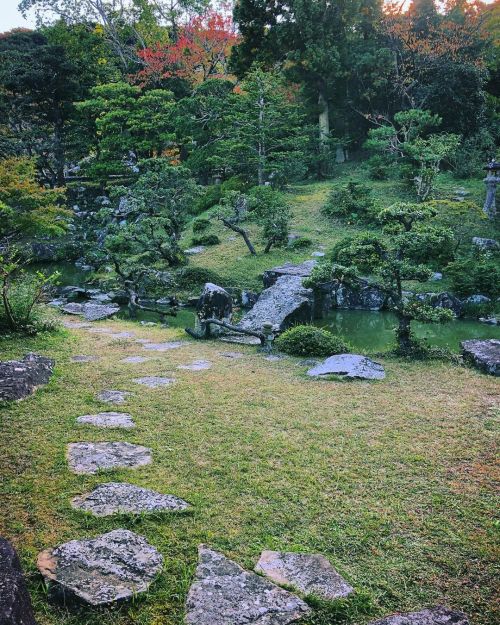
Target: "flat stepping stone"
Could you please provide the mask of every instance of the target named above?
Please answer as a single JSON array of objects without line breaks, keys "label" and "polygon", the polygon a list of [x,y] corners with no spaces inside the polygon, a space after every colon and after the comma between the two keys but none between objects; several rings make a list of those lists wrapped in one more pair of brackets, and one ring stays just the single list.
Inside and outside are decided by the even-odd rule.
[{"label": "flat stepping stone", "polygon": [[124,468],[134,468],[146,465],[152,463],[151,449],[146,447],[125,442],[79,442],[69,444],[67,457],[70,468],[75,474],[94,474],[101,470]]},{"label": "flat stepping stone", "polygon": [[219,355],[226,358],[233,359],[239,359],[244,357],[244,354],[240,352],[219,352]]},{"label": "flat stepping stone", "polygon": [[199,561],[195,575],[195,579],[189,591],[186,603],[186,624],[191,625],[286,625],[295,621],[310,612],[310,608],[297,596],[276,586],[272,583],[252,572],[246,571],[237,564],[221,554],[201,545],[199,549]]},{"label": "flat stepping stone", "polygon": [[75,322],[64,320],[62,325],[66,328],[71,329],[84,329],[89,328],[91,327],[90,323],[82,322]]},{"label": "flat stepping stone", "polygon": [[108,335],[112,338],[117,340],[124,339],[134,338],[135,334],[132,332],[118,332],[116,333],[111,333]]},{"label": "flat stepping stone", "polygon": [[135,339],[135,342],[141,344],[145,344],[152,343],[151,339],[143,338],[142,338]]},{"label": "flat stepping stone", "polygon": [[104,390],[99,393],[97,397],[100,401],[108,403],[117,404],[121,404],[127,402],[127,396],[131,395],[132,393],[126,391],[110,390]]},{"label": "flat stepping stone", "polygon": [[146,591],[162,569],[163,557],[144,537],[124,529],[117,529],[93,539],[85,540],[74,540],[41,552],[37,560],[37,565],[52,592],[63,596],[65,600],[77,598],[95,606],[106,604],[133,597],[139,593]]},{"label": "flat stepping stone", "polygon": [[179,348],[185,345],[187,343],[184,341],[173,341],[175,342],[153,343],[144,343],[143,346],[146,349],[152,351],[157,351],[162,352],[171,350]]},{"label": "flat stepping stone", "polygon": [[78,355],[71,357],[71,362],[81,363],[94,362],[98,360],[98,356],[84,355]]},{"label": "flat stepping stone", "polygon": [[152,360],[150,358],[139,356],[132,356],[122,359],[120,362],[127,364],[141,364],[150,360]]},{"label": "flat stepping stone", "polygon": [[345,597],[352,593],[353,589],[335,570],[327,559],[323,555],[270,551],[263,551],[255,568],[256,572],[264,575],[277,584],[290,586],[305,594],[312,594],[327,600],[333,600]]},{"label": "flat stepping stone", "polygon": [[92,415],[84,415],[77,418],[77,422],[81,424],[87,424],[104,428],[123,428],[127,429],[134,428],[135,424],[130,414],[126,413],[108,412],[104,412]]},{"label": "flat stepping stone", "polygon": [[212,363],[208,361],[202,360],[196,360],[191,363],[184,365],[179,365],[177,368],[179,369],[193,371],[198,371],[210,369],[212,365]]},{"label": "flat stepping stone", "polygon": [[139,378],[133,379],[133,382],[150,388],[156,388],[170,385],[175,382],[174,378],[161,377],[153,376],[147,376]]},{"label": "flat stepping stone", "polygon": [[442,606],[436,607],[415,612],[402,614],[395,614],[376,621],[371,621],[368,625],[469,625],[469,618],[462,612],[454,611]]},{"label": "flat stepping stone", "polygon": [[95,516],[104,517],[116,514],[135,514],[184,510],[190,506],[187,502],[173,495],[164,495],[157,492],[127,483],[110,482],[96,486],[92,491],[81,496],[74,498],[71,503],[73,508],[91,513]]},{"label": "flat stepping stone", "polygon": [[382,365],[360,355],[348,354],[342,354],[329,357],[323,362],[307,371],[307,376],[316,377],[326,375],[338,375],[347,378],[371,380],[379,380],[385,378],[385,371]]}]

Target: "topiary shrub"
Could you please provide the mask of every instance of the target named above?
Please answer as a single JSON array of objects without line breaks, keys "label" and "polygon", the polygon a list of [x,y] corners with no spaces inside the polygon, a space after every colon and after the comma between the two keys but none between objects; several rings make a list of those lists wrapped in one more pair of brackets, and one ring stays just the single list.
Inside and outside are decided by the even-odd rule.
[{"label": "topiary shrub", "polygon": [[215,272],[211,270],[199,267],[186,267],[178,271],[176,278],[180,288],[183,289],[188,290],[203,286],[207,282],[218,284],[222,283],[222,278]]},{"label": "topiary shrub", "polygon": [[299,325],[287,330],[276,339],[275,343],[277,348],[284,353],[295,356],[305,356],[326,357],[337,354],[349,352],[350,348],[348,344],[341,338],[333,334],[327,330],[308,325]]},{"label": "topiary shrub", "polygon": [[210,220],[205,218],[198,218],[193,221],[193,223],[192,227],[193,233],[197,233],[206,231],[210,226],[211,224]]},{"label": "topiary shrub", "polygon": [[329,217],[342,217],[351,219],[357,221],[370,221],[374,219],[375,215],[375,203],[371,196],[371,189],[361,183],[350,181],[347,185],[337,186],[331,191],[325,204],[322,209],[322,213]]},{"label": "topiary shrub", "polygon": [[220,240],[218,236],[214,234],[207,234],[197,237],[192,237],[192,245],[197,246],[201,245],[202,246],[211,246],[220,244]]}]

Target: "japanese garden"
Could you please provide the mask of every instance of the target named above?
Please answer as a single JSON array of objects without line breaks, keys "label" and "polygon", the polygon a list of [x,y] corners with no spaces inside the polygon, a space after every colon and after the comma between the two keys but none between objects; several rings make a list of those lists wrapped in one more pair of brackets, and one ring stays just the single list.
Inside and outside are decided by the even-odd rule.
[{"label": "japanese garden", "polygon": [[498,0],[231,0],[5,0],[0,30],[0,625],[491,625],[498,622],[500,359],[500,218],[497,191],[500,181],[500,6]]}]

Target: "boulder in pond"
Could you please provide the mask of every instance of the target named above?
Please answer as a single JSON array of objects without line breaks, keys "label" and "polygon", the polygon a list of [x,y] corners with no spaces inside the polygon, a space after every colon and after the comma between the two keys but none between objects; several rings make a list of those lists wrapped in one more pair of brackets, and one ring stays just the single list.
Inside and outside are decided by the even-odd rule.
[{"label": "boulder in pond", "polygon": [[199,562],[196,570],[195,579],[189,591],[186,603],[186,625],[286,625],[296,621],[310,612],[310,608],[297,596],[282,589],[252,572],[246,571],[233,561],[221,554],[202,545],[199,549]]},{"label": "boulder in pond", "polygon": [[20,562],[16,552],[10,542],[0,536],[0,625],[36,625],[30,598],[24,578]]},{"label": "boulder in pond", "polygon": [[336,375],[348,378],[370,380],[380,380],[385,378],[385,372],[383,366],[362,355],[348,354],[342,354],[329,357],[323,362],[307,371],[307,375],[314,377],[318,377],[328,375]]},{"label": "boulder in pond", "polygon": [[206,283],[200,296],[197,303],[197,314],[200,320],[204,320],[208,318],[214,318],[223,321],[230,322],[232,314],[232,299],[230,294],[223,288],[213,283]]},{"label": "boulder in pond", "polygon": [[117,529],[90,540],[74,540],[41,552],[38,557],[37,566],[48,584],[52,594],[62,597],[65,601],[75,599],[97,606],[131,598],[142,592],[146,591],[162,569],[163,559],[160,553],[141,536],[125,529]]},{"label": "boulder in pond", "polygon": [[345,597],[353,592],[353,588],[341,577],[324,556],[317,554],[311,554],[287,552],[263,551],[255,568],[256,572],[264,575],[277,584],[284,586],[290,586],[305,594],[312,594],[327,600],[334,600]]},{"label": "boulder in pond", "polygon": [[485,340],[477,339],[463,341],[461,344],[462,352],[464,359],[471,363],[477,368],[488,374],[496,376],[500,376],[500,340],[496,339],[487,339]]},{"label": "boulder in pond", "polygon": [[455,611],[442,606],[436,607],[415,612],[400,614],[394,614],[378,620],[370,622],[369,625],[469,625],[469,621],[466,615],[461,612]]},{"label": "boulder in pond", "polygon": [[16,360],[0,362],[0,401],[19,400],[27,397],[34,393],[37,388],[48,383],[53,372],[54,365],[54,361],[48,358],[32,353],[28,353],[21,361]]}]

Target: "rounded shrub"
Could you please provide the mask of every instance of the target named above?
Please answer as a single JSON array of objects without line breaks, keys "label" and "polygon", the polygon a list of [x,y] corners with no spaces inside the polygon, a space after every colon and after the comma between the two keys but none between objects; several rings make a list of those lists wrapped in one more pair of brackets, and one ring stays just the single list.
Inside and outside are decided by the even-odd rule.
[{"label": "rounded shrub", "polygon": [[215,234],[205,234],[197,237],[193,237],[192,242],[192,246],[211,246],[220,244],[220,238]]},{"label": "rounded shrub", "polygon": [[309,248],[312,246],[313,242],[310,238],[306,237],[300,237],[298,238],[293,240],[289,243],[288,248],[295,251],[296,250],[301,250]]},{"label": "rounded shrub", "polygon": [[187,290],[203,286],[205,283],[209,282],[217,284],[220,284],[222,280],[220,276],[215,272],[211,270],[199,267],[186,267],[177,272],[177,281],[180,287]]},{"label": "rounded shrub", "polygon": [[210,220],[205,218],[198,218],[193,221],[193,227],[192,225],[193,233],[198,233],[206,231],[210,226],[211,224]]},{"label": "rounded shrub", "polygon": [[303,356],[326,357],[337,354],[349,352],[350,348],[348,344],[340,337],[333,334],[329,331],[309,325],[299,325],[287,330],[276,339],[276,347],[281,351],[287,354],[295,356]]}]

